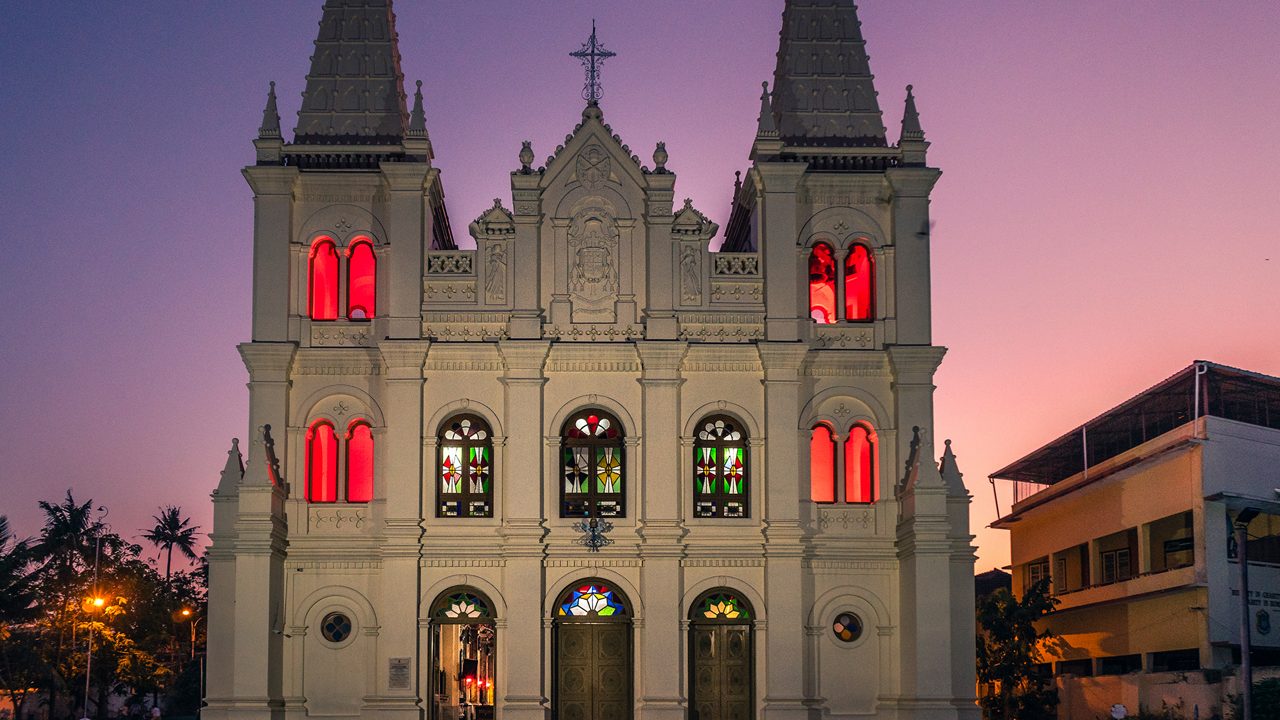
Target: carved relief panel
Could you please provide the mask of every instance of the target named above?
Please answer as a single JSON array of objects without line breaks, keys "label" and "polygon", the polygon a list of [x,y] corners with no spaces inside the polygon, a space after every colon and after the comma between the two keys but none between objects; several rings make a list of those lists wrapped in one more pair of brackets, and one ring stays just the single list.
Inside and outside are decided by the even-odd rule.
[{"label": "carved relief panel", "polygon": [[568,291],[572,310],[571,315],[573,323],[613,323],[617,321],[616,305],[619,289],[620,247],[620,234],[616,220],[603,206],[592,206],[579,211],[574,217],[568,230]]}]

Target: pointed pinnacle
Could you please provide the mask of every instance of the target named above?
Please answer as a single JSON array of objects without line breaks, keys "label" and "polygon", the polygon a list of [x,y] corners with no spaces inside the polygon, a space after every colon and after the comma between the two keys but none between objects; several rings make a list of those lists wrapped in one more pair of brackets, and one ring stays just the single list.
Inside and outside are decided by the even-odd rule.
[{"label": "pointed pinnacle", "polygon": [[426,137],[427,133],[425,119],[425,113],[423,105],[423,97],[421,89],[423,81],[419,80],[416,83],[416,90],[414,96],[414,106],[411,114],[410,123],[407,134],[411,137]]},{"label": "pointed pinnacle", "polygon": [[925,138],[916,106],[912,85],[906,85],[907,92],[901,132],[900,141],[920,141]]},{"label": "pointed pinnacle", "polygon": [[275,82],[271,80],[268,95],[265,107],[264,107],[262,124],[259,130],[259,138],[280,138],[280,119],[277,108],[277,101],[275,91]]},{"label": "pointed pinnacle", "polygon": [[761,108],[758,123],[758,128],[757,137],[776,137],[778,133],[773,111],[770,99],[770,95],[767,82],[762,82]]}]

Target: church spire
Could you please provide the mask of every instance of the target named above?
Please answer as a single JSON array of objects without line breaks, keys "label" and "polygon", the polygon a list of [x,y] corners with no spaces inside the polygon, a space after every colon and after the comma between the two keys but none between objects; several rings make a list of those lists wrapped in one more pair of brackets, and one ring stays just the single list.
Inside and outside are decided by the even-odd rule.
[{"label": "church spire", "polygon": [[758,123],[757,137],[777,137],[778,135],[773,109],[770,100],[770,96],[767,82],[762,82],[761,108]]},{"label": "church spire", "polygon": [[913,92],[913,85],[906,85],[906,93],[905,107],[901,127],[900,142],[919,141],[924,140],[924,132],[921,126]]},{"label": "church spire", "polygon": [[280,138],[280,119],[277,107],[277,102],[275,90],[275,81],[270,82],[268,97],[264,108],[262,124],[259,130],[259,139]]},{"label": "church spire", "polygon": [[887,146],[885,131],[854,0],[786,0],[774,82],[773,109],[781,138],[789,145],[815,145],[831,147]]},{"label": "church spire", "polygon": [[423,81],[419,80],[416,83],[416,90],[414,96],[414,106],[411,115],[408,130],[408,135],[414,137],[427,137],[427,132],[425,120],[425,112],[423,104],[423,97],[421,89]]},{"label": "church spire", "polygon": [[391,0],[326,0],[295,132],[295,144],[395,144],[405,138],[409,121]]}]

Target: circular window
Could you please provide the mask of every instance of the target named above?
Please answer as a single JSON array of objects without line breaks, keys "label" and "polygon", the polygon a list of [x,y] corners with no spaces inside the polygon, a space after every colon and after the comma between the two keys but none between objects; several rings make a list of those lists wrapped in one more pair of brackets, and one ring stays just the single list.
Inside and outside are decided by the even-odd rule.
[{"label": "circular window", "polygon": [[352,624],[349,618],[345,615],[341,613],[331,613],[324,618],[321,629],[321,633],[324,639],[332,643],[341,643],[350,637],[352,632]]},{"label": "circular window", "polygon": [[833,622],[832,629],[834,634],[837,639],[843,642],[850,643],[854,642],[861,637],[863,630],[863,624],[861,620],[857,615],[847,612],[842,612],[836,616]]}]

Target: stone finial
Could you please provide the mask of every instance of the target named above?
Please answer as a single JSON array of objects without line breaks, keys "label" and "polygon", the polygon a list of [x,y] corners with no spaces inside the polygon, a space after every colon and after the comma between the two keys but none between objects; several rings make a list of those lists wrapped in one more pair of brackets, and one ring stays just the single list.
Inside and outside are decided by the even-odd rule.
[{"label": "stone finial", "polygon": [[735,199],[742,186],[741,174],[742,176],[741,170],[735,172],[734,193]]},{"label": "stone finial", "polygon": [[963,481],[963,474],[959,471],[956,457],[953,452],[951,440],[944,440],[944,452],[940,462],[940,473],[949,495],[956,496],[968,494]]},{"label": "stone finial", "polygon": [[416,81],[416,90],[414,96],[414,105],[411,114],[409,127],[407,133],[408,137],[426,137],[428,133],[426,127],[424,105],[423,107],[422,80]]},{"label": "stone finial", "polygon": [[243,479],[244,471],[243,459],[239,449],[238,438],[233,438],[230,449],[227,454],[227,458],[220,476],[216,492],[220,494],[234,494]]},{"label": "stone finial", "polygon": [[761,107],[758,122],[758,128],[757,137],[777,137],[778,133],[773,110],[767,81],[762,83]]},{"label": "stone finial", "polygon": [[659,141],[653,154],[653,160],[655,164],[655,172],[660,174],[667,173],[665,166],[669,158],[668,153],[666,149],[665,142]]},{"label": "stone finial", "polygon": [[275,81],[270,81],[269,90],[263,113],[262,124],[259,129],[259,138],[264,139],[281,138],[280,123],[280,118],[278,113],[275,89]]},{"label": "stone finial", "polygon": [[535,157],[530,140],[524,140],[518,158],[522,166],[521,171],[522,174],[528,174],[532,171],[531,167]]},{"label": "stone finial", "polygon": [[925,140],[916,105],[912,85],[907,85],[904,114],[902,120],[900,142],[917,141]]}]

